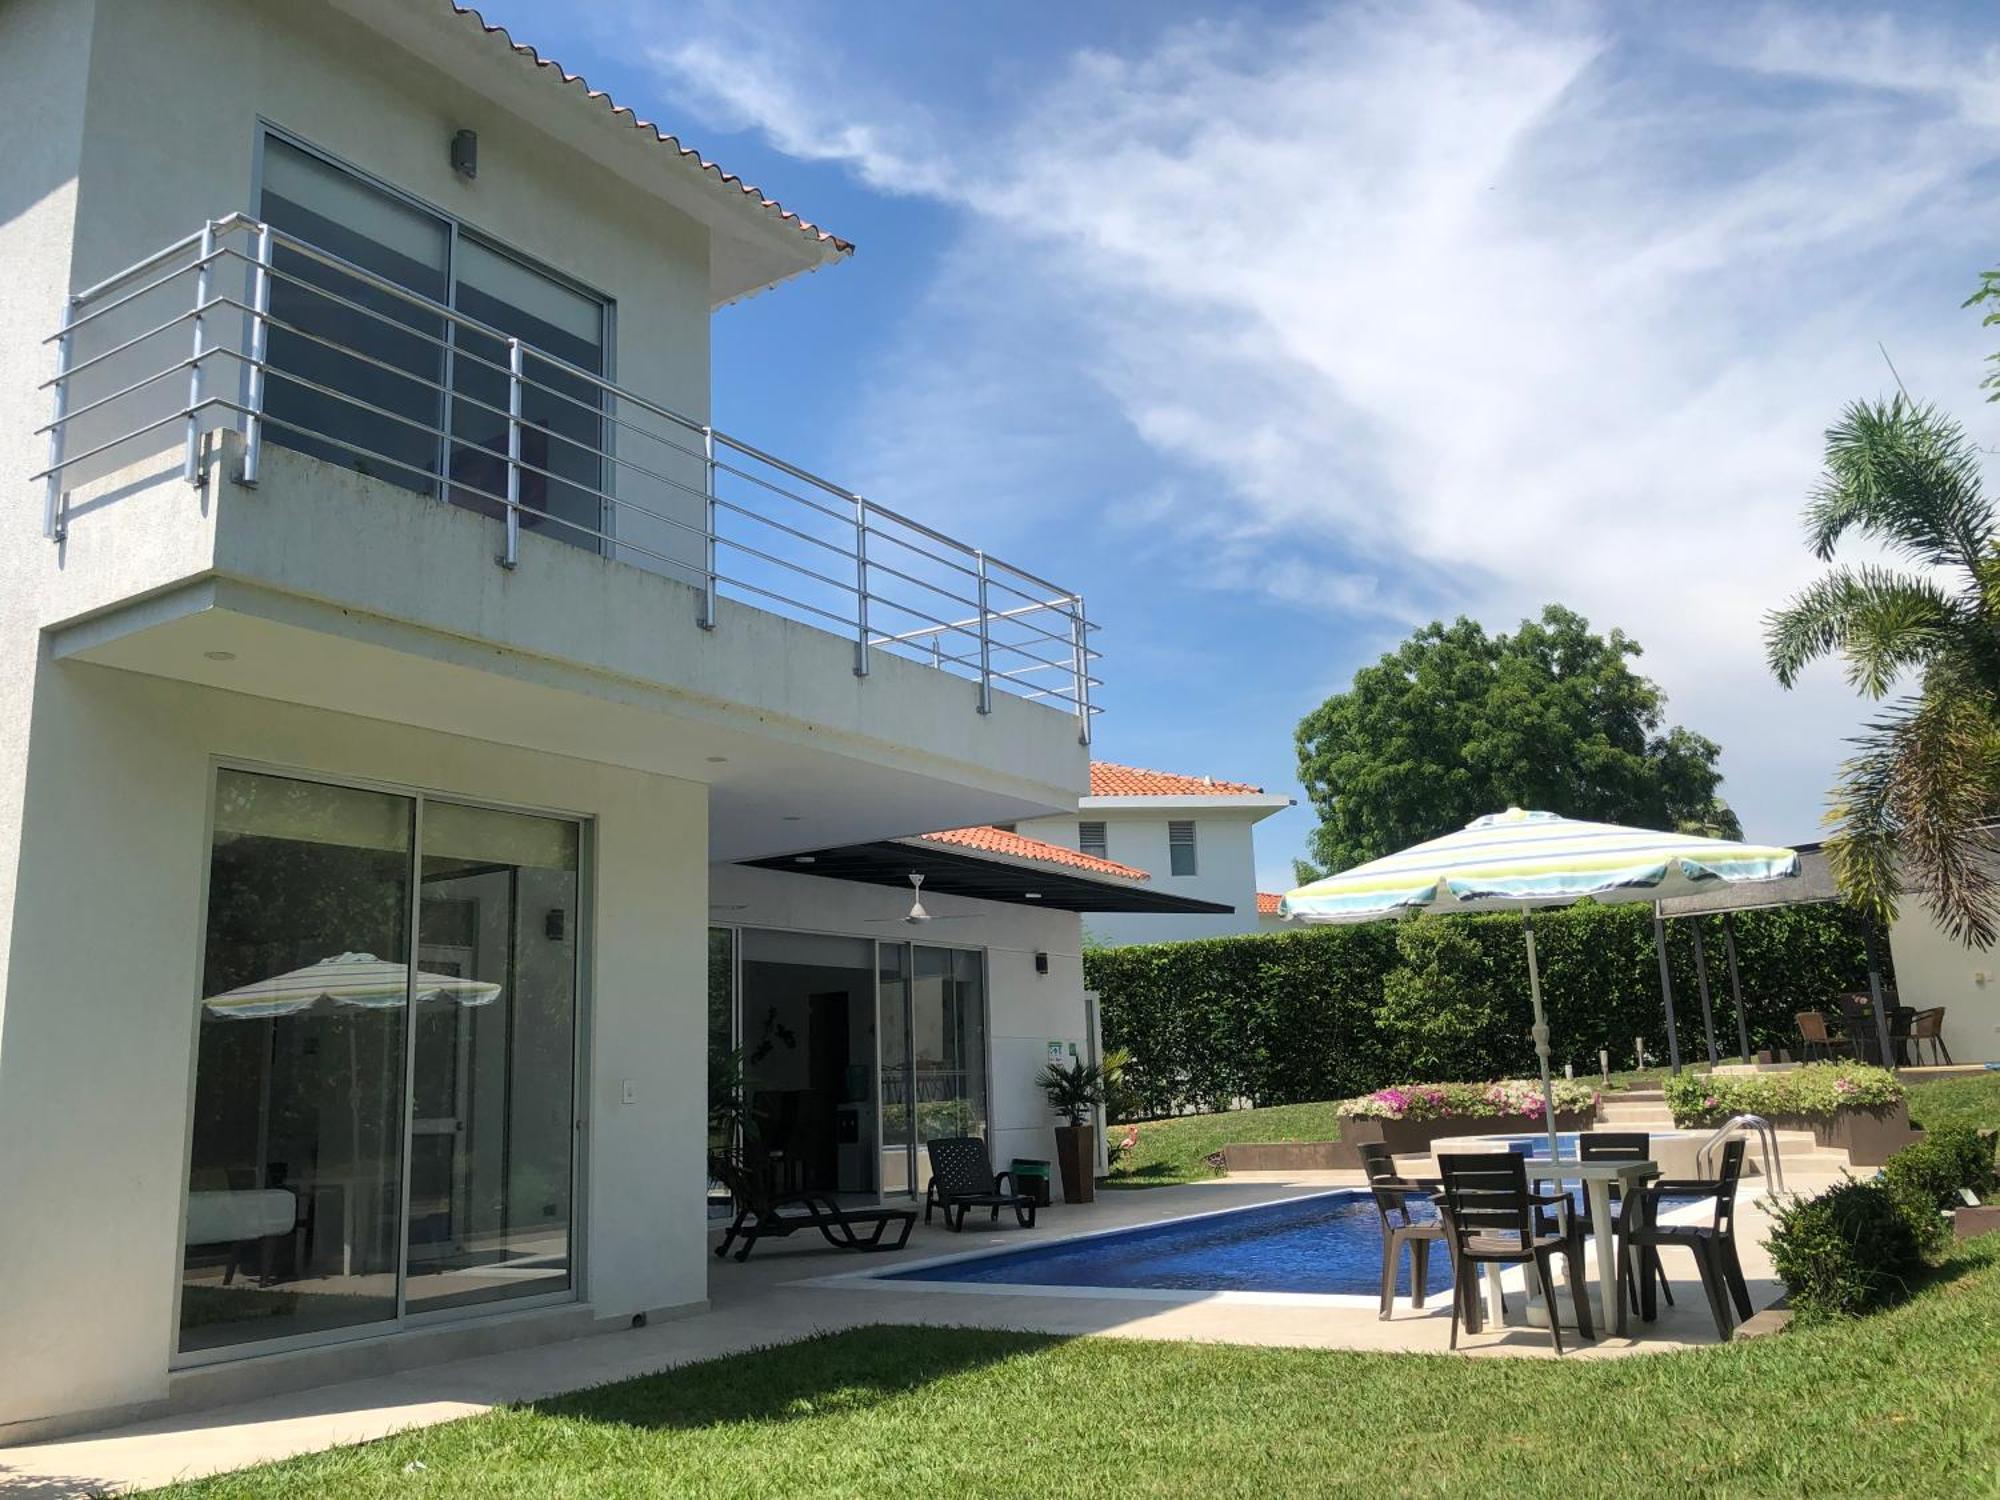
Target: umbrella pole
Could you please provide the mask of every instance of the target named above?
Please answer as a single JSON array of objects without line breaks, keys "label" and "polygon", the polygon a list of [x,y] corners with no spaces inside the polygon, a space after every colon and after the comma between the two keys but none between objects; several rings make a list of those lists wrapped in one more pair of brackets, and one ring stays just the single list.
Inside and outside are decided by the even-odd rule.
[{"label": "umbrella pole", "polygon": [[1653,903],[1653,926],[1663,999],[1670,1069],[1677,1076],[1682,1067],[1677,1032],[1672,984],[1667,955],[1665,929],[1659,903]]},{"label": "umbrella pole", "polygon": [[1714,1068],[1720,1063],[1714,1028],[1709,982],[1701,918],[1697,916],[1692,920],[1698,989],[1702,1016],[1705,1045],[1710,1067]]},{"label": "umbrella pole", "polygon": [[1864,921],[1863,931],[1868,967],[1868,975],[1873,1011],[1877,1032],[1880,1066],[1893,1069],[1896,1065],[1891,1048],[1891,1038],[1884,1000],[1879,949],[1872,921]]},{"label": "umbrella pole", "polygon": [[1725,912],[1723,916],[1727,968],[1736,1015],[1741,1061],[1747,1065],[1751,1059],[1750,1046],[1740,981],[1733,918],[1733,913]]},{"label": "umbrella pole", "polygon": [[1530,913],[1525,908],[1522,913],[1530,977],[1533,1020],[1532,1033],[1538,1059],[1542,1087],[1550,1164],[1560,1161],[1550,1065],[1549,1031],[1544,1014],[1534,930]]}]

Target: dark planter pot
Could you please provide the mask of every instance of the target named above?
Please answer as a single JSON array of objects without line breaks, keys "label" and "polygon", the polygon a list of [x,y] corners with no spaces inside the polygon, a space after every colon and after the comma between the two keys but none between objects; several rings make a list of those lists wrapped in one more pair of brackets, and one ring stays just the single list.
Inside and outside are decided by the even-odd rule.
[{"label": "dark planter pot", "polygon": [[1055,1128],[1058,1167],[1061,1178],[1064,1202],[1068,1204],[1088,1203],[1094,1201],[1094,1171],[1096,1162],[1095,1127],[1091,1125],[1074,1126],[1060,1125]]}]

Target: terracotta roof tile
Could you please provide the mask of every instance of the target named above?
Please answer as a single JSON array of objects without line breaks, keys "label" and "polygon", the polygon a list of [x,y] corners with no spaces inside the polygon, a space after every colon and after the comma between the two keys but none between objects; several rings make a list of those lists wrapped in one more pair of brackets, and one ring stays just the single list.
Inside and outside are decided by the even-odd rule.
[{"label": "terracotta roof tile", "polygon": [[926,841],[942,843],[1053,865],[1057,865],[1135,880],[1150,880],[1147,872],[1106,859],[989,826],[975,826],[920,835]]},{"label": "terracotta roof tile", "polygon": [[1092,761],[1090,768],[1090,795],[1102,797],[1153,796],[1183,796],[1261,794],[1263,788],[1245,783],[1150,770],[1104,761]]},{"label": "terracotta roof tile", "polygon": [[590,101],[596,102],[674,151],[679,159],[712,176],[718,184],[736,188],[773,216],[843,256],[853,253],[853,244],[817,227],[736,175],[727,172],[649,121],[641,120],[631,108],[618,104],[604,91],[592,88],[580,74],[571,73],[554,59],[543,57],[535,47],[515,40],[504,27],[487,22],[477,8],[450,0],[453,13],[468,18],[538,68],[552,71],[562,83],[571,86]]},{"label": "terracotta roof tile", "polygon": [[1282,895],[1278,893],[1260,891],[1256,893],[1257,911],[1260,916],[1278,916]]}]

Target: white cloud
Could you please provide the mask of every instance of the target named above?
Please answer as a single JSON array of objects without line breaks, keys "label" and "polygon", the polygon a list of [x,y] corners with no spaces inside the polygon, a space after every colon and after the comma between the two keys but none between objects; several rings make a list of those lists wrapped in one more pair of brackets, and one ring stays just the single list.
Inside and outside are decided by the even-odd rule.
[{"label": "white cloud", "polygon": [[[1974,416],[1979,330],[1954,304],[1977,273],[2000,133],[2000,58],[1883,17],[1831,24],[1815,13],[1772,10],[1633,37],[1612,10],[1430,3],[1340,5],[1279,27],[1260,14],[1167,29],[1139,56],[1080,51],[1028,94],[1003,131],[912,104],[857,58],[793,43],[735,13],[726,56],[696,41],[654,55],[672,79],[710,99],[722,124],[755,124],[786,152],[845,162],[873,188],[934,196],[964,211],[965,236],[912,313],[902,357],[859,425],[883,493],[959,493],[970,504],[1037,494],[1050,509],[1091,501],[1101,532],[1214,583],[1387,624],[1464,609],[1499,627],[1555,598],[1639,637],[1679,719],[1723,740],[1733,796],[1755,832],[1805,837],[1855,704],[1831,674],[1781,696],[1760,665],[1759,616],[1813,571],[1796,528],[1824,428],[1843,402],[1887,385],[1875,340],[1887,339],[1906,380]],[[1124,473],[1092,456],[1108,448],[1144,466]]]}]

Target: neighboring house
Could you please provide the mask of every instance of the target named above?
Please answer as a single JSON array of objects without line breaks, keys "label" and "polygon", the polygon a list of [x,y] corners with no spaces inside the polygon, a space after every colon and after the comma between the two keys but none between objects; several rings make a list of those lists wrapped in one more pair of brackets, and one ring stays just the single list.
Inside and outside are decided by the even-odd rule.
[{"label": "neighboring house", "polygon": [[1283,899],[1283,893],[1258,891],[1256,895],[1258,922],[1258,931],[1279,931],[1296,929],[1297,923],[1287,921],[1280,916],[1280,906]]},{"label": "neighboring house", "polygon": [[1168,914],[1123,913],[1094,917],[1085,924],[1093,940],[1112,946],[1247,933],[1260,930],[1254,842],[1254,824],[1293,804],[1291,800],[1246,783],[1143,769],[1106,761],[1090,763],[1090,792],[1080,800],[1076,814],[1022,820],[1012,826],[1034,837],[1124,863],[1149,873],[1158,887],[1230,910]]},{"label": "neighboring house", "polygon": [[[1205,910],[1203,889],[1071,850],[933,831],[1072,813],[1088,784],[1090,636],[1082,599],[708,427],[711,311],[844,258],[851,249],[447,1],[13,0],[0,9],[0,265],[0,426],[7,462],[0,542],[0,1201],[0,1441],[697,1310],[707,1297],[706,1055],[740,1041],[774,1165],[790,1183],[871,1198],[920,1192],[926,1134],[983,1131],[1000,1155],[1053,1153],[1035,1070],[1092,1042],[1081,974],[1082,914]],[[915,872],[933,921],[907,923]]]}]

